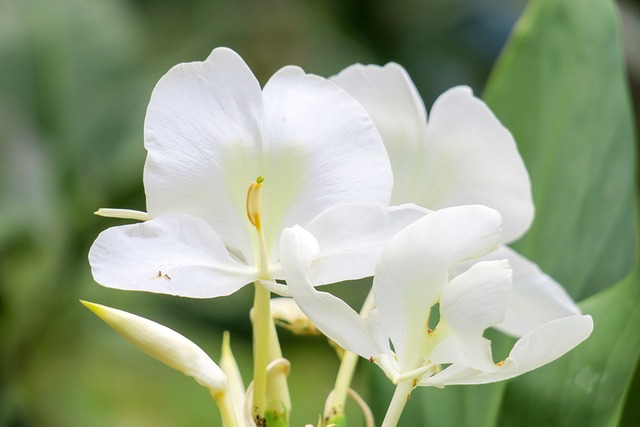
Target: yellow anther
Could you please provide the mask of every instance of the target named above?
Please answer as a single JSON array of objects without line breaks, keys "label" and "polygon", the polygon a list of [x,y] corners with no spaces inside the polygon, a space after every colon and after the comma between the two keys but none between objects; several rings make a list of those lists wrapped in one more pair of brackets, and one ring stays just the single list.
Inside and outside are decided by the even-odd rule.
[{"label": "yellow anther", "polygon": [[255,181],[251,183],[248,189],[246,203],[246,209],[249,221],[259,230],[261,229],[261,209],[262,189],[263,177],[258,177]]}]

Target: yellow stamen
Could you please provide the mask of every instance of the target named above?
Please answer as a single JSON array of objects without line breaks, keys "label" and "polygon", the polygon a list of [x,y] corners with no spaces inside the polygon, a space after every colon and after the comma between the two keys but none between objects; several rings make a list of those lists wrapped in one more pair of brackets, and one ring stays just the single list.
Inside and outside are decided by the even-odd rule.
[{"label": "yellow stamen", "polygon": [[249,221],[259,230],[261,229],[261,218],[260,220],[261,212],[262,184],[264,180],[261,176],[256,179],[256,181],[252,182],[248,189],[246,203],[246,209]]}]

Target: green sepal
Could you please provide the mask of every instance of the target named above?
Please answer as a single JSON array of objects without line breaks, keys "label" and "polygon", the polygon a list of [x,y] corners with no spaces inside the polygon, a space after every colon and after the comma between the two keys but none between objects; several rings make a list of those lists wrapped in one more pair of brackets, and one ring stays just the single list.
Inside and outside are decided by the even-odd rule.
[{"label": "green sepal", "polygon": [[[263,425],[266,427],[289,427],[289,421],[286,415],[282,411],[270,410],[265,410],[265,421]],[[257,425],[260,426],[260,424]]]},{"label": "green sepal", "polygon": [[347,421],[346,416],[344,413],[340,413],[330,417],[325,423],[325,427],[329,426],[342,427],[347,427]]}]

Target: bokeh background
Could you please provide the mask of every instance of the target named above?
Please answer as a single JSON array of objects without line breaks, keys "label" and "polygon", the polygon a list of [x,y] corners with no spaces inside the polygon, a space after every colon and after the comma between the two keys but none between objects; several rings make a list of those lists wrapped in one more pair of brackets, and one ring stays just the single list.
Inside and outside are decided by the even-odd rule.
[{"label": "bokeh background", "polygon": [[[329,77],[352,63],[400,63],[408,70],[428,107],[439,93],[456,84],[467,84],[480,95],[490,71],[527,2],[523,0],[396,0],[239,0],[235,1],[189,0],[0,0],[0,426],[20,427],[129,426],[189,426],[218,425],[217,410],[207,392],[191,380],[138,352],[77,302],[86,299],[140,314],[176,329],[203,347],[216,360],[219,356],[222,330],[232,331],[232,345],[247,381],[250,377],[251,341],[248,317],[252,294],[250,287],[228,298],[212,300],[191,300],[144,293],[130,293],[103,288],[92,281],[87,258],[88,249],[100,230],[126,222],[92,215],[100,206],[145,210],[142,170],[145,158],[142,135],[145,108],[155,83],[173,64],[204,59],[216,46],[228,46],[239,52],[263,84],[280,67],[294,63],[313,73]],[[339,359],[322,338],[301,338],[282,332],[285,356],[292,360],[293,426],[316,420],[334,379]],[[640,2],[620,1],[629,83],[637,105],[640,94]],[[371,378],[382,374],[372,366],[361,364],[353,386],[366,397]],[[367,291],[366,282],[333,289],[357,306]],[[376,396],[375,402],[387,402],[390,396]]]}]

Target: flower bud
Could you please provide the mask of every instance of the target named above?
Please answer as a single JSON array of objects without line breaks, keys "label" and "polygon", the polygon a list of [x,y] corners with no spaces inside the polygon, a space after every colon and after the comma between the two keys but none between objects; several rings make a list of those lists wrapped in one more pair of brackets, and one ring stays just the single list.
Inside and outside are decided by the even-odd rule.
[{"label": "flower bud", "polygon": [[93,303],[80,301],[117,332],[137,347],[152,357],[194,379],[203,386],[209,389],[212,394],[224,393],[227,389],[227,377],[214,361],[197,345],[180,334],[160,324],[136,315],[124,311]]}]

